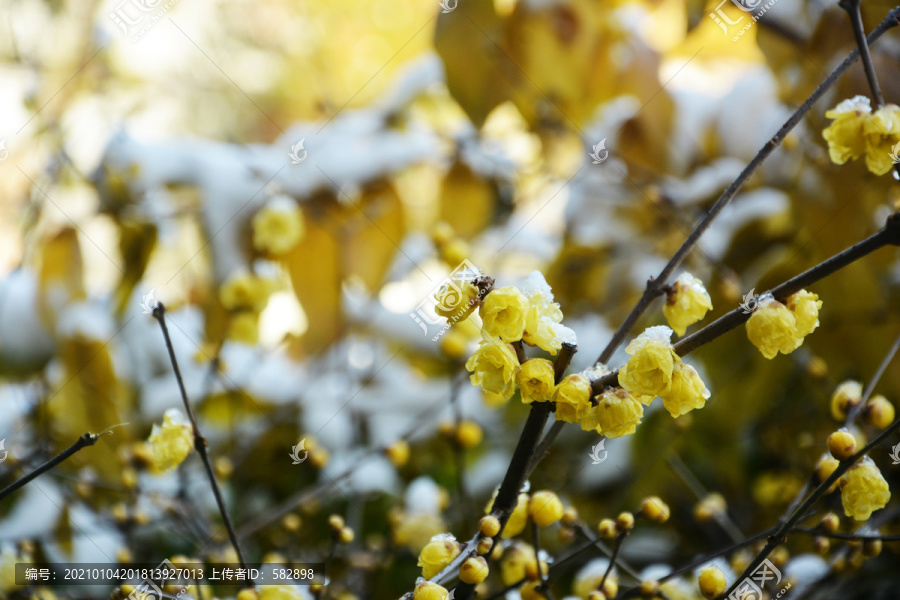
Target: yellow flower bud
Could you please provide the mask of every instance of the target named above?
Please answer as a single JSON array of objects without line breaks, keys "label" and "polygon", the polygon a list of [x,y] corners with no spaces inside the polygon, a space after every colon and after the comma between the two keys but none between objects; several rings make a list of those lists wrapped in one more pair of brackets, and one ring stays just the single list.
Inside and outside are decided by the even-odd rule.
[{"label": "yellow flower bud", "polygon": [[819,326],[818,313],[823,304],[816,294],[802,290],[788,297],[786,304],[789,310],[795,315],[797,331],[800,337],[805,337],[813,332]]},{"label": "yellow flower bud", "polygon": [[[494,544],[492,538],[489,537],[480,539],[476,547],[476,552],[480,555],[485,555],[490,551]],[[495,558],[499,557],[501,553],[495,553]]]},{"label": "yellow flower bud", "polygon": [[825,515],[822,518],[819,525],[824,531],[831,532],[836,532],[839,528],[840,523],[840,519],[838,515],[834,512],[830,512]]},{"label": "yellow flower bud", "polygon": [[825,537],[821,536],[815,536],[813,540],[814,551],[818,554],[822,555],[826,555],[830,550],[831,544],[829,539]]},{"label": "yellow flower bud", "polygon": [[542,581],[529,581],[522,585],[519,591],[522,600],[547,600],[547,596],[538,589],[542,586]]},{"label": "yellow flower bud", "polygon": [[869,171],[877,175],[882,175],[891,170],[894,166],[892,158],[893,149],[900,141],[900,107],[893,104],[888,104],[878,109],[867,119],[863,123],[863,131],[866,149],[866,165]]},{"label": "yellow flower bud", "polygon": [[462,582],[470,584],[478,584],[485,580],[489,572],[488,566],[486,560],[480,556],[467,558],[460,567],[459,578]]},{"label": "yellow flower bud", "polygon": [[830,408],[832,417],[837,421],[843,422],[851,410],[861,402],[863,389],[861,383],[853,380],[847,380],[838,385],[831,398]]},{"label": "yellow flower bud", "polygon": [[674,282],[663,307],[663,313],[670,327],[681,337],[685,334],[687,327],[703,319],[706,313],[713,308],[711,299],[701,280],[694,277],[688,272],[684,272]]},{"label": "yellow flower bud", "polygon": [[500,395],[507,400],[515,393],[515,376],[519,367],[518,360],[515,353],[509,345],[500,343],[482,342],[476,351],[467,361],[466,368],[471,373],[470,380],[473,385],[479,385],[487,392],[492,392]]},{"label": "yellow flower bud", "polygon": [[610,575],[603,583],[601,590],[607,598],[615,598],[618,593],[618,581],[614,576]]},{"label": "yellow flower bud", "polygon": [[567,507],[564,512],[561,519],[562,524],[568,527],[573,526],[577,522],[578,516],[577,510],[573,507]]},{"label": "yellow flower bud", "polygon": [[659,594],[660,588],[660,583],[656,580],[643,580],[640,585],[640,592],[643,597],[648,598],[655,598]]},{"label": "yellow flower bud", "polygon": [[179,466],[194,449],[194,437],[192,427],[177,409],[169,409],[165,412],[162,426],[154,425],[149,439],[152,449],[154,467],[161,471],[167,471]]},{"label": "yellow flower bud", "polygon": [[862,555],[870,558],[878,556],[882,552],[883,546],[882,540],[878,539],[863,540]]},{"label": "yellow flower bud", "polygon": [[475,309],[480,299],[480,291],[472,282],[464,282],[448,281],[435,295],[436,302],[435,311],[438,315],[446,318],[451,324],[467,319]]},{"label": "yellow flower bud", "polygon": [[555,388],[555,382],[554,365],[547,359],[529,359],[523,363],[516,377],[516,381],[520,389],[522,402],[529,404],[536,401],[541,402],[550,400]]},{"label": "yellow flower bud", "polygon": [[510,538],[515,536],[522,532],[527,524],[528,516],[528,508],[529,498],[527,493],[520,493],[518,497],[517,504],[513,511],[509,517],[505,526],[501,534],[502,538]]},{"label": "yellow flower bud", "polygon": [[708,599],[712,599],[722,595],[727,590],[726,578],[723,572],[718,568],[714,566],[708,566],[700,574],[698,583],[703,596]]},{"label": "yellow flower bud", "polygon": [[860,521],[868,520],[872,512],[884,508],[891,496],[888,484],[873,461],[867,457],[852,467],[840,478],[841,497],[844,510],[846,515]]},{"label": "yellow flower bud", "polygon": [[710,393],[696,371],[692,366],[681,363],[676,366],[673,372],[670,390],[662,395],[664,405],[672,417],[679,417],[695,409],[704,408],[706,399],[710,398]]},{"label": "yellow flower bud", "polygon": [[625,511],[618,515],[616,520],[616,524],[617,530],[621,533],[633,529],[635,520],[634,516],[631,512]]},{"label": "yellow flower bud", "polygon": [[841,429],[829,435],[827,442],[828,448],[833,457],[839,460],[845,460],[849,458],[855,453],[857,446],[854,436],[845,429]]},{"label": "yellow flower bud", "polygon": [[586,376],[579,374],[573,374],[565,377],[557,387],[552,396],[553,402],[557,405],[555,414],[557,420],[573,423],[580,421],[585,411],[591,406],[590,399],[592,393],[590,381]]},{"label": "yellow flower bud", "polygon": [[803,339],[798,333],[796,317],[786,306],[775,300],[770,296],[763,296],[758,302],[758,306],[746,323],[746,330],[750,341],[758,348],[765,358],[770,359],[774,358],[778,352],[788,355],[802,344]]},{"label": "yellow flower bud", "polygon": [[719,516],[725,513],[726,507],[726,502],[724,497],[718,493],[711,493],[701,500],[694,508],[694,517],[697,522],[702,523],[710,522]]},{"label": "yellow flower bud", "polygon": [[231,460],[228,457],[222,456],[214,459],[214,469],[217,476],[222,479],[226,479],[230,478],[234,470],[234,466]]},{"label": "yellow flower bud", "polygon": [[509,286],[495,289],[485,296],[480,309],[480,314],[483,321],[483,328],[488,335],[495,338],[499,337],[504,342],[514,342],[522,339],[522,335],[525,328],[526,311],[528,307],[528,302],[524,295],[515,287]]},{"label": "yellow flower bud", "polygon": [[[821,457],[821,458],[817,464],[815,472],[816,476],[820,483],[825,481],[837,468],[840,462],[827,453]],[[837,487],[838,483],[836,480],[829,489],[828,493],[832,492]]]},{"label": "yellow flower bud", "polygon": [[680,359],[674,351],[670,343],[671,329],[661,326],[649,328],[631,342],[625,351],[632,356],[620,370],[618,376],[620,385],[633,395],[638,396],[648,395],[654,397],[668,392],[671,386],[673,371],[676,364],[680,363]]},{"label": "yellow flower bud", "polygon": [[252,220],[253,238],[254,247],[258,250],[276,255],[283,255],[292,249],[300,240],[304,233],[303,217],[301,211],[294,200],[286,196],[277,196],[255,214]]},{"label": "yellow flower bud", "polygon": [[473,421],[461,421],[456,430],[456,440],[460,447],[467,449],[473,448],[479,445],[483,439],[483,433],[481,427]]},{"label": "yellow flower bud", "polygon": [[446,600],[449,596],[449,591],[437,584],[429,581],[423,581],[415,586],[413,600]]},{"label": "yellow flower bud", "polygon": [[652,521],[660,524],[664,523],[669,519],[670,513],[670,507],[657,496],[652,496],[644,499],[641,505],[641,514]]},{"label": "yellow flower bud", "polygon": [[302,600],[302,596],[290,586],[286,585],[264,585],[259,587],[259,600]]},{"label": "yellow flower bud", "polygon": [[560,520],[563,514],[563,505],[556,493],[548,490],[543,490],[534,493],[530,499],[528,509],[529,516],[539,527],[545,527]]},{"label": "yellow flower bud", "polygon": [[487,515],[480,520],[479,525],[479,530],[482,535],[487,537],[492,538],[498,535],[500,531],[500,521],[494,515]]},{"label": "yellow flower bud", "polygon": [[634,433],[643,416],[643,405],[624,388],[618,387],[613,389],[605,389],[597,399],[597,404],[588,406],[583,413],[580,425],[584,431],[594,430],[608,438],[617,438]]},{"label": "yellow flower bud", "polygon": [[885,429],[895,420],[895,410],[893,405],[881,394],[869,399],[863,411],[865,421],[878,429]]},{"label": "yellow flower bud", "polygon": [[436,575],[452,562],[460,553],[460,546],[453,536],[448,534],[441,534],[433,537],[431,541],[423,548],[419,556],[418,566],[422,568],[422,576],[429,579]]},{"label": "yellow flower bud", "polygon": [[281,523],[283,528],[289,533],[296,533],[300,528],[302,521],[300,517],[293,513],[289,513],[283,517]]},{"label": "yellow flower bud", "polygon": [[514,584],[526,578],[527,569],[528,565],[534,565],[536,561],[536,555],[533,547],[527,544],[521,543],[514,543],[507,548],[502,557],[500,564],[500,576],[502,583],[506,586]]},{"label": "yellow flower bud", "polygon": [[463,358],[466,354],[469,341],[469,337],[456,328],[451,328],[440,340],[439,344],[441,352],[448,358],[455,361]]},{"label": "yellow flower bud", "polygon": [[385,454],[394,465],[395,467],[400,468],[406,465],[410,456],[410,448],[408,442],[402,439],[396,441],[385,449]]},{"label": "yellow flower bud", "polygon": [[603,539],[612,539],[616,537],[617,533],[616,523],[613,519],[605,518],[598,523],[598,532]]},{"label": "yellow flower bud", "polygon": [[346,545],[352,543],[355,537],[355,534],[352,528],[348,527],[343,527],[338,534],[337,538],[339,542]]},{"label": "yellow flower bud", "polygon": [[345,525],[344,519],[339,515],[333,514],[329,516],[328,523],[330,528],[336,533],[343,529]]}]

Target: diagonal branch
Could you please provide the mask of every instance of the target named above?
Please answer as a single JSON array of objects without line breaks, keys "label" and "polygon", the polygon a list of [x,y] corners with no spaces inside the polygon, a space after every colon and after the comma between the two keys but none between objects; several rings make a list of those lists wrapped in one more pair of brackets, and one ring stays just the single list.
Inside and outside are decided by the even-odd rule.
[{"label": "diagonal branch", "polygon": [[102,434],[93,434],[89,432],[80,436],[77,441],[65,450],[56,456],[25,475],[0,491],[0,501],[8,496],[45,472],[50,470],[70,457],[82,449],[89,446],[93,446]]}]

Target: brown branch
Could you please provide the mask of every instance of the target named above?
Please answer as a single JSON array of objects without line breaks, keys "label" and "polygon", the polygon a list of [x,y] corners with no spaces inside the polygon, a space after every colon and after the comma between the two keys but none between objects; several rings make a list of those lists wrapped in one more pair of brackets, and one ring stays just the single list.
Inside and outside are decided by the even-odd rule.
[{"label": "brown branch", "polygon": [[839,6],[847,12],[850,18],[854,34],[861,57],[861,61],[877,108],[884,106],[884,100],[881,89],[876,76],[864,30],[860,8],[861,4],[861,0],[839,0]]},{"label": "brown branch", "polygon": [[215,475],[212,463],[208,454],[207,442],[200,431],[197,421],[188,398],[165,319],[165,305],[159,301],[153,311],[153,316],[160,325],[182,399],[183,403],[191,424],[195,441],[195,447],[202,460],[220,513],[232,544],[237,554],[242,568],[247,569],[248,565],[241,547],[218,484]]},{"label": "brown branch", "polygon": [[[608,344],[595,363],[607,363],[633,326],[654,299],[663,294],[667,280],[696,244],[715,219],[729,203],[743,185],[764,161],[770,155],[824,94],[860,57],[860,49],[855,49],[838,65],[787,120],[775,134],[758,152],[718,199],[689,235],[683,244],[656,277],[649,279],[641,298],[617,330]],[[886,17],[872,32],[868,37],[868,44],[872,44],[888,31],[900,23],[900,7],[891,10]]]},{"label": "brown branch", "polygon": [[20,478],[2,490],[0,490],[0,501],[42,474],[50,470],[70,457],[82,449],[89,446],[93,446],[102,434],[94,434],[87,432],[79,437],[78,440],[65,450],[56,456]]},{"label": "brown branch", "polygon": [[[900,213],[896,213],[888,217],[885,227],[880,231],[767,292],[772,294],[775,299],[783,302],[791,295],[830,275],[888,244],[900,245]],[[683,356],[710,342],[747,321],[751,315],[740,308],[736,308],[693,334],[679,340],[673,347],[679,356]],[[598,394],[608,387],[618,386],[618,369],[594,381],[592,385],[594,393]]]},{"label": "brown branch", "polygon": [[892,347],[882,360],[875,373],[863,392],[859,403],[849,411],[845,422],[845,426],[849,426],[864,408],[874,389],[878,383],[892,360],[900,348],[900,334],[898,334]]}]

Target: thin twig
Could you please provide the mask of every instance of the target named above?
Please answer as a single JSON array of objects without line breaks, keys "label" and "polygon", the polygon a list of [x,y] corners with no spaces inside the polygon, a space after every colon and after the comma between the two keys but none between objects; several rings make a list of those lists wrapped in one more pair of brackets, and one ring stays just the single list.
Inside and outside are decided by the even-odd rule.
[{"label": "thin twig", "polygon": [[[655,278],[649,279],[641,298],[617,330],[595,363],[608,363],[614,352],[624,340],[628,333],[653,300],[663,294],[667,279],[681,263],[715,219],[734,197],[738,191],[762,163],[770,155],[824,94],[860,57],[860,51],[857,49],[850,52],[846,58],[838,65],[787,120],[770,140],[764,145],[719,198],[697,225],[679,249]],[[872,32],[868,37],[868,44],[872,44],[889,30],[900,23],[900,7],[891,10],[886,17]]]},{"label": "thin twig", "polygon": [[237,554],[242,568],[248,569],[248,565],[241,547],[218,484],[215,475],[212,463],[208,454],[207,443],[200,430],[189,400],[187,394],[166,323],[165,316],[165,305],[159,301],[153,311],[153,316],[160,325],[185,409],[191,423],[195,442],[195,447],[203,462],[220,513],[232,544]]},{"label": "thin twig", "polygon": [[877,108],[884,106],[884,99],[877,78],[866,39],[860,8],[861,4],[861,0],[840,0],[838,5],[847,12],[850,18],[854,35],[861,57],[861,61]]},{"label": "thin twig", "polygon": [[798,532],[823,537],[835,539],[857,541],[877,540],[885,542],[900,541],[900,535],[864,535],[848,533],[829,532],[821,529],[795,527],[791,532]]},{"label": "thin twig", "polygon": [[25,485],[45,472],[50,470],[70,457],[82,449],[86,447],[94,445],[102,434],[94,434],[87,432],[79,437],[77,441],[65,450],[56,456],[25,475],[0,491],[0,501]]},{"label": "thin twig", "polygon": [[612,570],[616,563],[617,558],[620,552],[625,539],[630,531],[625,530],[617,536],[610,561],[604,574],[596,589],[601,591]]},{"label": "thin twig", "polygon": [[[886,245],[900,245],[900,213],[895,213],[888,217],[885,227],[878,232],[849,248],[835,255],[767,292],[772,294],[776,300],[783,302],[791,295],[828,276]],[[673,345],[678,356],[683,356],[710,342],[747,321],[753,313],[746,313],[740,306],[693,334],[683,338]],[[618,369],[593,381],[592,387],[595,394],[600,394],[605,388],[618,386]]]},{"label": "thin twig", "polygon": [[[674,472],[700,501],[707,496],[708,492],[702,484],[684,463],[674,450],[671,450],[666,457],[667,462]],[[745,538],[740,528],[732,521],[726,510],[721,513],[716,515],[716,521],[728,535],[733,542],[737,542]]]},{"label": "thin twig", "polygon": [[849,411],[845,424],[845,426],[849,426],[864,408],[874,389],[878,383],[892,360],[900,348],[900,334],[898,334],[891,348],[884,357],[872,378],[864,390],[859,403]]}]

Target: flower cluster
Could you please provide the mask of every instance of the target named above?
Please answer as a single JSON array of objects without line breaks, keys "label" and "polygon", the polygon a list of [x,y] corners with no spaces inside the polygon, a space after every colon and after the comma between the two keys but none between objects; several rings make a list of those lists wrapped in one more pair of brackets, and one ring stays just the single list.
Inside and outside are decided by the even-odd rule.
[{"label": "flower cluster", "polygon": [[755,310],[746,323],[746,329],[749,340],[760,350],[764,357],[771,359],[779,353],[789,354],[801,346],[806,336],[813,332],[819,325],[818,312],[823,304],[816,294],[802,290],[788,297],[785,305],[777,301],[769,294],[760,297]]},{"label": "flower cluster", "polygon": [[629,344],[625,351],[631,356],[627,363],[620,369],[618,376],[620,386],[643,404],[649,404],[657,396],[662,397],[664,406],[673,417],[681,416],[695,409],[704,407],[710,393],[694,368],[683,363],[670,342],[672,330],[664,326],[650,327]]},{"label": "flower cluster", "polygon": [[[511,398],[518,382],[523,402],[549,401],[556,393],[553,364],[545,359],[531,359],[520,365],[517,355],[510,344],[520,342],[541,348],[554,356],[564,343],[575,344],[575,333],[561,324],[562,314],[558,304],[553,301],[553,294],[540,272],[535,271],[528,278],[522,290],[511,286],[492,289],[480,302],[479,315],[482,320],[483,341],[467,361],[466,368],[472,374],[470,380],[473,385],[480,385],[485,392],[495,394],[504,400]],[[452,306],[479,300],[478,290],[473,284],[464,284],[460,301]]]},{"label": "flower cluster", "polygon": [[900,107],[889,104],[872,111],[869,98],[861,95],[841,102],[834,108],[826,112],[825,116],[833,120],[832,124],[823,131],[823,136],[828,143],[830,159],[836,164],[840,165],[850,160],[865,156],[866,166],[873,174],[882,175],[890,171],[893,166],[892,155],[896,146],[900,141]]},{"label": "flower cluster", "polygon": [[222,284],[219,293],[219,299],[222,306],[230,313],[229,338],[241,342],[254,345],[258,339],[258,323],[259,315],[268,303],[269,298],[276,288],[274,280],[262,277],[243,271],[233,275]]},{"label": "flower cluster", "polygon": [[151,446],[153,465],[158,471],[167,471],[175,468],[183,462],[194,449],[194,434],[191,426],[177,409],[169,409],[165,412],[162,427],[154,423],[149,440]]}]

